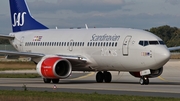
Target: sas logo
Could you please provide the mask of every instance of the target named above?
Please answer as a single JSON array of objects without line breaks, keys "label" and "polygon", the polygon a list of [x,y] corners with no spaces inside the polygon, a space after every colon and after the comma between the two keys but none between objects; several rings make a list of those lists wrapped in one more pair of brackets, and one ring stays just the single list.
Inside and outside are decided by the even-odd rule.
[{"label": "sas logo", "polygon": [[26,14],[28,13],[24,12],[22,13],[14,13],[13,18],[14,21],[12,26],[14,27],[19,26],[23,26],[25,21],[24,20],[25,13]]},{"label": "sas logo", "polygon": [[34,36],[33,41],[41,41],[42,37],[43,36]]}]

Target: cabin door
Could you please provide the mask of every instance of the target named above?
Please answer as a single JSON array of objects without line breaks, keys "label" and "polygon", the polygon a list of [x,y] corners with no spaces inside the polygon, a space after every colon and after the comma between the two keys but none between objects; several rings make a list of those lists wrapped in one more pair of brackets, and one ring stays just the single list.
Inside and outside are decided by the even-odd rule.
[{"label": "cabin door", "polygon": [[122,51],[123,56],[128,56],[129,54],[129,43],[132,37],[133,36],[126,36],[123,42]]}]

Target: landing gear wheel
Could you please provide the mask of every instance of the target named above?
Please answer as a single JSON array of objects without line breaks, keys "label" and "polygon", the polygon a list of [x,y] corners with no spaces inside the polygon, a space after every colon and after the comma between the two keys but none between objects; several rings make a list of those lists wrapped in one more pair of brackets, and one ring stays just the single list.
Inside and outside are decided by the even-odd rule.
[{"label": "landing gear wheel", "polygon": [[147,77],[144,77],[140,78],[140,84],[143,85],[148,85],[149,83],[149,78]]},{"label": "landing gear wheel", "polygon": [[55,83],[59,83],[59,79],[52,79],[52,82]]},{"label": "landing gear wheel", "polygon": [[104,72],[104,80],[106,83],[110,83],[112,79],[112,76],[110,72]]},{"label": "landing gear wheel", "polygon": [[148,85],[149,83],[149,78],[145,78],[145,85]]},{"label": "landing gear wheel", "polygon": [[144,81],[143,78],[140,78],[140,81],[139,81],[141,85],[144,85]]},{"label": "landing gear wheel", "polygon": [[51,79],[45,78],[43,78],[44,83],[51,83]]},{"label": "landing gear wheel", "polygon": [[102,72],[98,72],[96,75],[96,80],[98,83],[102,83],[104,78],[104,76]]}]

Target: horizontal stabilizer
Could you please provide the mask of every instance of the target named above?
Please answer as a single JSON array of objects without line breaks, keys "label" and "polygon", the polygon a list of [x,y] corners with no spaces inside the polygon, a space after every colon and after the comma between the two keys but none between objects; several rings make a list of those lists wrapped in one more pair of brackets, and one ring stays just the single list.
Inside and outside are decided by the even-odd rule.
[{"label": "horizontal stabilizer", "polygon": [[15,38],[13,36],[5,35],[0,35],[0,39],[6,39],[13,40]]}]

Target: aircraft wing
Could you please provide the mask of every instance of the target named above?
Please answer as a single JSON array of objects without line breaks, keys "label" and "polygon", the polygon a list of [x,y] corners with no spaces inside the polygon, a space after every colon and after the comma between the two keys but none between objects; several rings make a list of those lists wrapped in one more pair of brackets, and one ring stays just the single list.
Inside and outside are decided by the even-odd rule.
[{"label": "aircraft wing", "polygon": [[170,47],[168,48],[170,52],[171,51],[180,50],[180,46],[176,46],[178,47]]},{"label": "aircraft wing", "polygon": [[10,51],[6,51],[0,50],[0,54],[8,55],[19,56],[33,57],[42,57],[46,55],[39,53],[34,53],[24,52]]},{"label": "aircraft wing", "polygon": [[[11,51],[6,51],[0,50],[0,54],[3,54],[9,56],[22,56],[34,58],[40,58],[46,56],[45,54],[39,53],[35,53],[25,52]],[[66,55],[55,54],[54,56],[59,56],[60,57],[68,60],[75,63],[83,62],[87,62],[87,59],[84,57],[80,56]]]},{"label": "aircraft wing", "polygon": [[10,39],[11,40],[15,38],[15,37],[7,35],[4,35],[0,34],[0,38],[3,39]]}]

